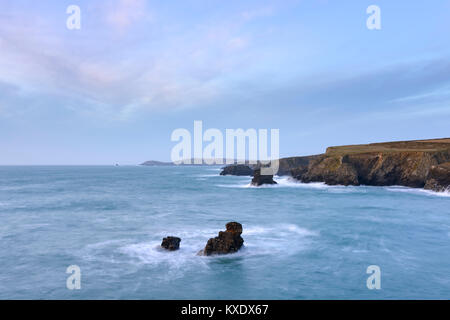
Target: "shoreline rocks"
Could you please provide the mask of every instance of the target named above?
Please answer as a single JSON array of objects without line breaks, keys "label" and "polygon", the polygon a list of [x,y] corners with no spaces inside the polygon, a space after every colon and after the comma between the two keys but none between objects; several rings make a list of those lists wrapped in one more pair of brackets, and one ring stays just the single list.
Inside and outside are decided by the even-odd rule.
[{"label": "shoreline rocks", "polygon": [[[312,156],[283,158],[279,160],[279,170],[276,174],[290,176],[304,183],[317,182],[323,182],[329,185],[355,185],[384,186],[397,185],[416,188],[423,188],[440,192],[450,189],[449,171],[450,153],[450,138],[438,139],[403,141],[331,147],[327,148],[326,153]],[[262,178],[255,169],[252,185],[273,184],[270,178]]]},{"label": "shoreline rocks", "polygon": [[221,175],[225,175],[244,176],[252,176],[254,170],[250,167],[247,165],[242,164],[239,164],[235,165],[229,165],[223,168],[220,174]]},{"label": "shoreline rocks", "polygon": [[431,167],[427,182],[426,183],[424,188],[430,190],[437,192],[443,192],[450,191],[450,161],[445,163]]},{"label": "shoreline rocks", "polygon": [[161,247],[169,251],[173,251],[178,250],[180,245],[181,239],[177,237],[169,236],[162,239]]},{"label": "shoreline rocks", "polygon": [[230,222],[226,224],[226,231],[220,231],[217,237],[209,239],[204,249],[198,253],[201,255],[208,256],[215,255],[220,255],[234,253],[238,251],[243,245],[244,241],[241,236],[243,229],[241,224],[237,222]]}]

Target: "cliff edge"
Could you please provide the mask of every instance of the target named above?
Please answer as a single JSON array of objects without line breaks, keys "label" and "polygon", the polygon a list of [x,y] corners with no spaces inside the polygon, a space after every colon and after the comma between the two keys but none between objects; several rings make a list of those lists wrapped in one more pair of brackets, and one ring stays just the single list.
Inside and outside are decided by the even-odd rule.
[{"label": "cliff edge", "polygon": [[[330,185],[371,185],[376,186],[397,185],[421,188],[425,187],[436,190],[435,184],[427,183],[432,173],[436,182],[445,183],[445,179],[439,179],[440,172],[446,170],[440,168],[432,169],[439,165],[450,161],[450,139],[405,141],[334,147],[329,147],[325,154],[310,162],[307,170],[297,175],[294,168],[292,172],[294,177],[303,182],[324,182]],[[440,183],[438,188],[443,189]]]},{"label": "cliff edge", "polygon": [[[379,186],[398,185],[440,191],[450,190],[450,137],[441,139],[403,141],[329,147],[324,154],[304,157],[293,157],[280,159],[280,168],[277,175],[289,175],[304,183],[315,182],[324,182],[329,185],[366,185]],[[226,168],[231,173],[232,168]]]}]

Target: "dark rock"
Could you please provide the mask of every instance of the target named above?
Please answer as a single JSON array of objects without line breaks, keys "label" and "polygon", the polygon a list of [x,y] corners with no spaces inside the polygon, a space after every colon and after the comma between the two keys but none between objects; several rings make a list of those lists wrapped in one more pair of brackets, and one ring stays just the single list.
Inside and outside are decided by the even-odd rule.
[{"label": "dark rock", "polygon": [[431,168],[424,188],[438,192],[450,191],[450,162],[447,162],[436,166],[432,166]]},{"label": "dark rock", "polygon": [[235,165],[229,165],[223,168],[220,174],[221,175],[226,175],[245,176],[252,176],[253,174],[253,169],[248,166],[248,165],[241,164],[237,164]]},{"label": "dark rock", "polygon": [[313,160],[317,159],[320,155],[310,155],[312,156],[308,156],[292,157],[279,159],[279,166],[278,171],[276,174],[279,176],[294,176],[294,174],[298,174],[298,172],[293,173],[292,170],[296,170],[300,168],[307,169],[310,162]]},{"label": "dark rock", "polygon": [[[287,175],[288,176],[292,175],[291,170],[296,169],[301,166],[307,168],[310,162],[311,161],[319,157],[321,155],[314,155],[310,156],[306,156],[283,158],[279,159],[279,166],[277,174],[279,176]],[[261,164],[258,160],[255,164],[251,164],[247,162],[244,164],[232,164],[227,166],[222,169],[221,175],[252,176],[253,176],[253,171],[261,167]]]},{"label": "dark rock", "polygon": [[322,160],[316,161],[314,165],[310,166],[307,171],[302,174],[303,175],[298,176],[302,182],[324,182],[329,185],[359,185],[358,175],[355,169],[350,165],[346,163],[342,163],[341,159],[333,157],[324,157]]},{"label": "dark rock", "polygon": [[161,244],[161,247],[170,251],[174,251],[179,249],[181,239],[177,237],[168,236],[170,237],[163,238],[163,240]]},{"label": "dark rock", "polygon": [[242,232],[242,225],[237,222],[230,222],[226,224],[226,231],[220,231],[218,237],[213,238],[209,239],[203,251],[199,252],[199,254],[207,256],[218,254],[218,255],[225,254],[234,253],[238,251],[243,245],[244,241],[241,236]]},{"label": "dark rock", "polygon": [[254,172],[253,178],[251,182],[252,185],[256,186],[260,186],[266,184],[272,185],[278,183],[273,180],[273,175],[261,175],[261,169],[256,169]]}]

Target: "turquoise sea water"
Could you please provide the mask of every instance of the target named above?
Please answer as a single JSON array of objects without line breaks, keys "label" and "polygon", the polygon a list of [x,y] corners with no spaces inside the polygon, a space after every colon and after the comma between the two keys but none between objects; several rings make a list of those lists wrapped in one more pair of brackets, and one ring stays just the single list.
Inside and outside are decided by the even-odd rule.
[{"label": "turquoise sea water", "polygon": [[[278,178],[279,186],[256,188],[248,187],[249,177],[218,176],[220,167],[0,167],[0,299],[264,299],[330,299],[427,298],[450,299],[450,195],[400,187],[332,187],[321,184],[299,184],[284,178]],[[231,220],[243,223],[245,248],[236,254],[218,257],[200,257],[195,254]],[[81,269],[81,290],[67,290],[66,285],[66,267],[77,264]],[[369,290],[366,285],[368,265],[378,265],[381,269],[381,290]],[[157,248],[167,234],[182,237],[181,248],[178,252],[165,252]]]}]

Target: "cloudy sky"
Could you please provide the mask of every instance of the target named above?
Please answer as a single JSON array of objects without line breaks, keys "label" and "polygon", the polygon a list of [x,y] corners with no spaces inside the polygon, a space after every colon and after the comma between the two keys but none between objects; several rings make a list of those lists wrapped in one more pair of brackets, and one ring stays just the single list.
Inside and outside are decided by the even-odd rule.
[{"label": "cloudy sky", "polygon": [[[202,120],[204,128],[280,129],[280,151],[283,156],[322,153],[327,146],[397,140],[450,137],[450,1],[362,0],[294,0],[276,1],[254,0],[197,0],[155,1],[133,0],[36,1],[0,0],[0,164],[136,164],[150,159],[169,160],[171,148],[176,144],[170,141],[172,130],[179,128],[193,129],[193,120]],[[367,30],[367,7],[373,3],[381,8],[381,30]],[[66,26],[68,5],[78,5],[81,10],[81,30],[69,30]]]}]

